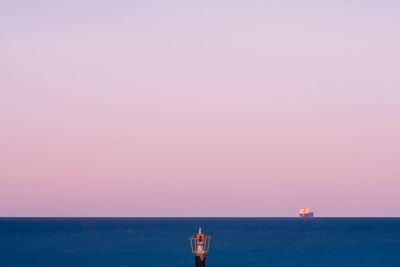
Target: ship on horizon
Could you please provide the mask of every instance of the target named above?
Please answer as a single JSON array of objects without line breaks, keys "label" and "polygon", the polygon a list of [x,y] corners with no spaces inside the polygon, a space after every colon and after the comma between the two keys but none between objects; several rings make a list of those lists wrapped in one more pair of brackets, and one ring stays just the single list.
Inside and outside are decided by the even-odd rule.
[{"label": "ship on horizon", "polygon": [[312,217],[310,218],[314,217],[314,213],[308,208],[304,207],[300,209],[299,212],[299,216],[302,218],[308,218]]}]

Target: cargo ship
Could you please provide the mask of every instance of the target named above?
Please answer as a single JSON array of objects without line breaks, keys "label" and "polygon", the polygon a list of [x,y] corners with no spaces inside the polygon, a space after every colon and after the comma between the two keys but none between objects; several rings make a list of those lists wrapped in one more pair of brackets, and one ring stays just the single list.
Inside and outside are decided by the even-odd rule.
[{"label": "cargo ship", "polygon": [[304,208],[306,207],[302,208],[299,211],[299,216],[302,218],[314,217],[314,213],[308,208]]}]

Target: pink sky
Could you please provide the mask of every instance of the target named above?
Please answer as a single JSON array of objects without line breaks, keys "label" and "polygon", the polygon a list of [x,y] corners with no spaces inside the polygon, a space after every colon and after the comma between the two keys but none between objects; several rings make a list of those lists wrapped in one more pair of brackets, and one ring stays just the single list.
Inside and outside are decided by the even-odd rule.
[{"label": "pink sky", "polygon": [[0,4],[0,216],[296,216],[299,208],[307,204],[318,216],[400,216],[400,5],[398,1],[229,1],[102,1],[6,1]]}]

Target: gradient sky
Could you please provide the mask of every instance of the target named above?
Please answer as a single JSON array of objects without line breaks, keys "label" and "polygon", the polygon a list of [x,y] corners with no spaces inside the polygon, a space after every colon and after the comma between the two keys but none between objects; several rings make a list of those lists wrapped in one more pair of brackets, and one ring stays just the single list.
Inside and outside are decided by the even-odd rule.
[{"label": "gradient sky", "polygon": [[297,216],[298,209],[304,205],[314,210],[317,216],[400,216],[400,1],[160,1],[24,1],[2,0],[0,4],[0,216]]}]

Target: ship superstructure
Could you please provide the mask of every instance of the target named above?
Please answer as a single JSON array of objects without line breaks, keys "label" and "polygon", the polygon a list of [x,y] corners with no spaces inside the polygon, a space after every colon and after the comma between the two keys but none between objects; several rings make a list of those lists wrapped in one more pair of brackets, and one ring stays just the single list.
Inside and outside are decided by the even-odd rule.
[{"label": "ship superstructure", "polygon": [[299,215],[301,218],[314,217],[314,213],[308,208],[304,207],[299,210]]}]

